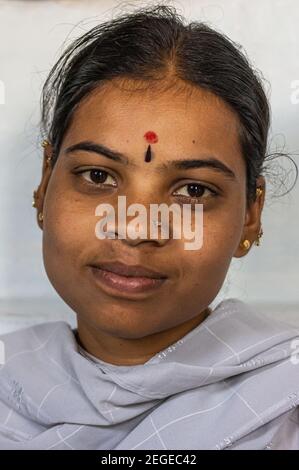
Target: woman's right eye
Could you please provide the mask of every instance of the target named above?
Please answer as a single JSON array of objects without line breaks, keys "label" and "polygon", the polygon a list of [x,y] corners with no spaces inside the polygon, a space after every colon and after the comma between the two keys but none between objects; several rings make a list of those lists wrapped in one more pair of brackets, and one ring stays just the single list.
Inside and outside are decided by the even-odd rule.
[{"label": "woman's right eye", "polygon": [[[93,186],[97,186],[101,187],[106,186],[110,186],[116,187],[117,185],[116,179],[106,171],[101,169],[90,169],[86,170],[83,170],[76,173],[78,175],[83,178],[86,183]],[[84,174],[89,174],[90,176],[85,177]]]}]

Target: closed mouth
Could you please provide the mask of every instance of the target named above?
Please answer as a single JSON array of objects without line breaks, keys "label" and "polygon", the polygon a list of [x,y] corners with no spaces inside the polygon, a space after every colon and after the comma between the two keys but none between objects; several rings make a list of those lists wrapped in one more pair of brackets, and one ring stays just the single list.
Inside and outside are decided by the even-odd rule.
[{"label": "closed mouth", "polygon": [[139,265],[129,265],[119,262],[106,262],[108,263],[102,262],[104,263],[97,263],[92,265],[93,267],[114,273],[120,276],[129,277],[140,278],[161,279],[165,279],[168,277],[164,273],[158,272],[152,269]]}]

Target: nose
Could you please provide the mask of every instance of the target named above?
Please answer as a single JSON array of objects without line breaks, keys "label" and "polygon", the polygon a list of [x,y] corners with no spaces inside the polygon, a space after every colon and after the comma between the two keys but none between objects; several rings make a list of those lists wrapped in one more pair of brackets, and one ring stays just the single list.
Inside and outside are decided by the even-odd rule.
[{"label": "nose", "polygon": [[158,207],[150,203],[141,203],[129,204],[127,196],[118,196],[118,203],[115,210],[114,205],[106,204],[100,204],[96,209],[96,215],[105,216],[104,220],[100,220],[96,227],[96,233],[99,238],[121,239],[125,243],[132,246],[136,246],[142,243],[146,243],[150,242],[162,247],[169,242],[173,237],[173,221],[167,206]]},{"label": "nose", "polygon": [[[122,228],[118,225],[115,232],[115,238],[120,239],[126,244],[130,246],[137,246],[142,243],[146,243],[151,242],[158,246],[163,246],[168,243],[172,236],[172,232],[171,225],[167,221],[163,220],[158,222],[157,220],[151,220],[145,223],[132,224],[132,221],[126,225],[126,231],[120,230]],[[135,229],[137,224],[137,230]]]},{"label": "nose", "polygon": [[147,243],[149,242],[154,243],[158,246],[163,246],[168,243],[172,236],[172,231],[171,224],[166,220],[162,220],[158,221],[157,219],[147,221],[146,218],[139,218],[138,221],[131,220],[126,224],[117,224],[114,230],[110,231],[110,235],[112,233],[112,238],[119,239],[129,246],[136,246],[142,243]]}]

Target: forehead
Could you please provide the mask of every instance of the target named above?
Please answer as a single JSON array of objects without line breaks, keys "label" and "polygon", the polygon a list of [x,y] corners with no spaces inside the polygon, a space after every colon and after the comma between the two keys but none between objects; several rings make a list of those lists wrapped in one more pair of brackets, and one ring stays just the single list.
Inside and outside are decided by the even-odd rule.
[{"label": "forehead", "polygon": [[153,145],[153,150],[157,152],[157,159],[163,162],[163,158],[174,159],[181,155],[193,157],[202,153],[215,155],[229,164],[238,172],[238,167],[243,166],[239,138],[239,122],[237,116],[224,101],[208,91],[188,85],[179,86],[162,89],[158,87],[142,87],[136,88],[136,84],[131,85],[129,80],[125,85],[113,80],[96,89],[82,100],[74,114],[71,124],[63,143],[63,147],[73,144],[82,140],[92,140],[124,153],[140,161],[140,152],[144,152],[147,144],[143,135],[148,131],[154,131],[158,136],[159,142]]}]

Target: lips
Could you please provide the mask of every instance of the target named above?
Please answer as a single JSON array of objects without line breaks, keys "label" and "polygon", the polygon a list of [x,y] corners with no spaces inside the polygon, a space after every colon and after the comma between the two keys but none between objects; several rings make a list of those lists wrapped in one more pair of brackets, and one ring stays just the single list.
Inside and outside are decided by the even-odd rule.
[{"label": "lips", "polygon": [[90,270],[93,279],[98,287],[100,287],[106,294],[116,296],[127,298],[141,298],[138,296],[151,295],[158,289],[164,285],[167,280],[167,276],[160,272],[155,271],[146,267],[138,265],[127,265],[120,262],[109,262],[105,263],[97,263],[90,266]]},{"label": "lips", "polygon": [[132,277],[140,277],[154,279],[165,279],[167,278],[166,274],[153,270],[143,266],[137,265],[130,265],[124,264],[120,262],[105,262],[101,263],[96,263],[91,266],[117,274],[121,276]]}]

